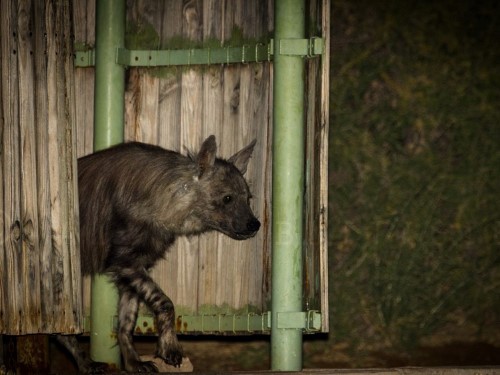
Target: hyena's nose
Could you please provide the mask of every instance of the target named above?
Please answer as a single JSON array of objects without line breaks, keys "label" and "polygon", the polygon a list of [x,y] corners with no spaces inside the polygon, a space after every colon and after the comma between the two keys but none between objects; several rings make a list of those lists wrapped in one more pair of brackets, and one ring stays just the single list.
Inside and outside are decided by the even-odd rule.
[{"label": "hyena's nose", "polygon": [[247,227],[248,231],[255,232],[259,230],[261,224],[260,223],[256,218],[252,219],[247,223]]}]

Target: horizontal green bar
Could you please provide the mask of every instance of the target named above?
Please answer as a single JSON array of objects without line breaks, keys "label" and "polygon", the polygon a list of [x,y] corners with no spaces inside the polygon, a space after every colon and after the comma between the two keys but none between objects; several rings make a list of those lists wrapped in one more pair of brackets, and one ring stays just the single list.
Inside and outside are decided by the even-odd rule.
[{"label": "horizontal green bar", "polygon": [[[254,313],[242,314],[218,314],[196,315],[181,315],[176,318],[176,329],[178,333],[196,333],[219,334],[252,334],[250,333],[266,334],[270,333],[271,327],[271,311],[259,314]],[[300,329],[307,333],[313,333],[321,330],[321,313],[315,310],[311,310],[306,312],[284,312],[278,313],[277,328],[286,329]],[[135,334],[144,335],[157,333],[155,323],[154,316],[147,314],[140,314],[136,323]],[[118,326],[118,317],[114,316],[110,323],[110,330],[116,331]],[[85,321],[85,331],[88,332],[90,327],[90,322],[88,316]]]},{"label": "horizontal green bar", "polygon": [[[184,315],[178,316],[176,320],[176,332],[179,333],[229,333],[238,334],[261,333],[269,333],[271,321],[270,312],[260,314],[254,314],[252,313],[240,315],[234,314],[221,314],[192,316]],[[135,334],[155,334],[156,330],[153,316],[145,315],[140,315],[137,320]]]},{"label": "horizontal green bar", "polygon": [[271,51],[269,45],[260,44],[237,47],[203,48],[196,49],[168,50],[135,50],[119,49],[117,52],[117,63],[123,65],[134,67],[167,66],[224,64],[258,62],[267,61],[271,61]]},{"label": "horizontal green bar", "polygon": [[[116,62],[124,66],[137,67],[180,66],[221,64],[244,63],[249,63],[271,61],[274,51],[273,42],[272,38],[268,44],[260,43],[235,47],[213,47],[172,50],[129,50],[125,48],[117,49]],[[280,40],[279,54],[290,55],[312,57],[323,53],[323,39],[319,38],[312,38],[310,39],[286,39]],[[81,51],[76,51],[74,63],[78,67],[87,67],[95,65],[95,55],[94,50],[88,49]]]}]

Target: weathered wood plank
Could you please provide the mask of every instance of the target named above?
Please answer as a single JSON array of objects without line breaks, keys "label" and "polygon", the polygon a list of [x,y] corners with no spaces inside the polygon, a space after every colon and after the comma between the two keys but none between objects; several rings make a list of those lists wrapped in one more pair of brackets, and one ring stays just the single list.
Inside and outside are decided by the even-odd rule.
[{"label": "weathered wood plank", "polygon": [[329,332],[329,312],[328,273],[328,159],[329,119],[330,75],[330,0],[321,0],[322,7],[321,29],[325,42],[325,50],[322,58],[321,77],[321,108],[319,126],[318,132],[315,136],[320,138],[319,144],[321,177],[320,183],[319,196],[315,199],[319,199],[320,225],[319,233],[320,239],[320,253],[322,267],[321,274],[321,301],[322,323],[322,332]]},{"label": "weathered wood plank", "polygon": [[[126,108],[125,127],[125,139],[157,144],[158,134],[158,114],[159,80],[148,73],[147,69],[134,69],[129,76],[128,84],[129,88],[126,95],[125,100],[129,104]],[[146,1],[142,0],[133,3],[128,10],[128,17],[130,22],[138,27],[144,23],[150,25],[156,30],[161,29],[162,14],[161,10],[163,2],[159,1]]]},{"label": "weathered wood plank", "polygon": [[[158,74],[160,83],[159,97],[158,128],[158,144],[168,149],[178,150],[182,150],[180,126],[181,122],[181,90],[182,76],[180,68],[168,69],[163,68]],[[161,261],[154,269],[152,273],[153,278],[158,282],[174,302],[178,307],[178,297],[176,281],[180,277],[179,272],[181,272],[178,266],[179,246],[177,243],[168,253],[165,261]],[[182,11],[183,5],[181,1],[171,1],[167,2],[163,2],[162,23],[161,31],[159,32],[160,40],[160,45],[164,48],[170,48],[169,43],[172,38],[180,35],[182,28]],[[176,313],[184,313],[177,308]]]},{"label": "weathered wood plank", "polygon": [[[263,224],[255,240],[249,244],[240,244],[244,247],[251,247],[243,253],[246,257],[245,279],[249,280],[246,298],[249,304],[260,311],[266,311],[265,301],[263,299],[263,278],[266,273],[264,269],[266,264],[263,260],[269,248],[262,245],[266,243],[265,238],[270,228],[269,223],[263,215],[264,209],[266,182],[266,173],[271,171],[271,168],[264,168],[266,155],[267,145],[267,132],[272,128],[268,118],[270,77],[267,63],[260,63],[256,64],[243,64],[240,77],[240,103],[239,116],[240,130],[248,140],[254,138],[259,141],[247,172],[247,179],[252,189],[254,197],[251,204],[255,205],[254,210],[258,213]],[[255,40],[264,39],[268,32],[267,23],[269,2],[257,1],[241,2],[241,28],[244,32],[244,37]]]},{"label": "weathered wood plank", "polygon": [[[203,120],[202,96],[202,78],[200,69],[184,69],[182,73],[180,130],[181,136],[181,146],[194,151],[198,151],[202,141],[202,136],[200,126]],[[177,303],[196,312],[196,297],[198,293],[198,285],[196,272],[199,260],[199,236],[194,236],[190,238],[182,238],[178,241],[180,246],[176,249],[179,263],[179,272],[174,284],[177,289]],[[202,38],[202,31],[203,9],[199,0],[184,0],[182,14],[182,36],[194,42],[199,42]]]},{"label": "weathered wood plank", "polygon": [[3,128],[1,157],[4,197],[2,204],[3,231],[10,239],[2,243],[1,288],[6,298],[2,298],[0,332],[10,334],[45,333],[61,332],[68,333],[79,332],[83,329],[78,239],[78,217],[76,199],[75,161],[74,120],[73,61],[69,1],[56,1],[36,2],[29,0],[14,2],[2,2],[2,13],[10,20],[2,25],[2,107],[7,126]]},{"label": "weathered wood plank", "polygon": [[[77,158],[92,153],[93,148],[94,98],[94,67],[74,69],[75,81],[75,104],[76,138],[76,146]],[[95,1],[73,1],[73,25],[75,36],[76,43],[83,43],[89,48],[95,45]],[[82,281],[84,314],[87,318],[90,314],[90,286],[91,282],[90,277],[85,277]]]},{"label": "weathered wood plank", "polygon": [[[241,248],[237,243],[220,234],[217,252],[217,267],[215,271],[217,276],[215,301],[215,305],[226,308],[221,312],[228,312],[233,308],[241,308],[236,304],[235,289],[244,294],[248,291],[243,291],[240,276],[244,260]],[[219,142],[221,146],[220,154],[229,157],[236,151],[243,140],[238,139],[238,129],[239,125],[241,65],[224,66],[223,77],[223,126],[220,133]],[[230,40],[235,28],[241,28],[243,16],[240,1],[226,2],[221,19],[223,24],[222,37],[226,46],[226,41]]]},{"label": "weathered wood plank", "polygon": [[64,292],[63,296],[64,305],[71,305],[71,310],[61,309],[59,314],[65,316],[65,332],[81,332],[83,328],[83,314],[81,292],[81,277],[79,239],[78,183],[77,178],[76,143],[75,126],[76,128],[73,53],[73,41],[71,37],[71,7],[69,2],[59,4],[56,8],[58,30],[56,30],[55,36],[58,43],[57,52],[63,52],[63,58],[57,59],[59,63],[55,73],[59,72],[58,109],[59,140],[61,177],[59,181],[62,194],[63,209],[61,215],[63,224],[61,230],[64,243],[63,259],[64,269]]},{"label": "weathered wood plank", "polygon": [[33,45],[32,39],[33,31],[31,1],[26,0],[18,2],[18,62],[19,76],[20,156],[21,206],[22,254],[19,260],[22,268],[22,284],[24,289],[22,295],[24,300],[23,317],[23,330],[30,332],[36,332],[41,322],[41,317],[38,310],[41,306],[40,299],[40,262],[38,244],[40,239],[38,221],[37,192],[37,182],[35,124],[35,108]]},{"label": "weathered wood plank", "polygon": [[17,46],[17,23],[16,6],[15,2],[0,2],[2,18],[0,35],[2,48],[2,82],[1,86],[2,94],[2,104],[4,121],[2,145],[3,187],[3,234],[4,242],[2,264],[0,268],[2,288],[1,322],[0,331],[5,332],[18,332],[21,328],[20,318],[23,308],[22,301],[16,296],[22,296],[19,257],[21,250],[21,229],[20,200],[21,196],[19,174],[20,163],[19,156],[19,106]]},{"label": "weathered wood plank", "polygon": [[[255,154],[253,163],[256,167],[255,172],[255,176],[261,179],[261,188],[256,194],[254,201],[258,206],[256,211],[260,213],[260,217],[263,225],[259,234],[263,239],[258,241],[255,246],[261,246],[262,256],[261,305],[262,311],[267,311],[271,309],[271,231],[272,213],[271,206],[272,184],[272,129],[273,109],[272,100],[273,96],[272,91],[272,84],[273,80],[271,63],[261,63],[256,70],[256,78],[261,83],[256,86],[255,96],[262,98],[261,107],[257,108],[257,112],[255,120],[257,125],[257,139],[261,140],[262,144],[260,154]],[[273,2],[269,2],[264,0],[259,0],[259,8],[265,15],[259,18],[262,20],[262,34],[270,35],[274,27],[274,17]]]},{"label": "weathered wood plank", "polygon": [[[92,152],[93,148],[94,97],[94,68],[91,67],[83,69],[74,69],[75,91],[77,95],[75,98],[76,103],[75,113],[76,119],[77,157],[83,156]],[[81,43],[80,47],[92,48],[95,43],[95,1],[73,1],[72,5],[73,9],[73,26],[76,43]]]},{"label": "weathered wood plank", "polygon": [[267,304],[267,294],[270,283],[270,257],[271,213],[269,209],[271,195],[271,177],[272,169],[270,154],[272,126],[270,122],[269,111],[270,89],[270,72],[268,63],[251,65],[249,90],[250,94],[248,108],[245,115],[249,122],[248,126],[252,133],[251,138],[256,138],[258,143],[254,154],[248,168],[247,177],[253,196],[251,203],[253,209],[257,214],[262,224],[261,229],[254,240],[249,244],[248,255],[248,278],[253,281],[250,287],[248,299],[251,305],[257,307],[259,311],[265,311],[271,308]]},{"label": "weathered wood plank", "polygon": [[[164,147],[176,150],[182,150],[180,127],[181,119],[182,68],[176,67],[174,68],[162,68],[156,72],[160,81],[159,106],[159,128],[158,143]],[[181,1],[163,1],[162,24],[159,34],[160,38],[160,44],[162,48],[173,48],[170,44],[172,39],[181,35],[183,19],[181,18],[183,5]]]},{"label": "weathered wood plank", "polygon": [[34,32],[35,57],[36,61],[35,68],[36,98],[35,102],[37,146],[36,151],[37,155],[36,159],[37,181],[38,220],[41,237],[39,241],[40,261],[41,265],[40,276],[43,286],[41,290],[41,299],[51,303],[43,303],[41,314],[42,332],[50,329],[58,318],[55,313],[55,306],[52,302],[51,294],[55,287],[52,270],[52,240],[50,235],[51,231],[51,207],[49,177],[49,162],[48,151],[49,147],[48,126],[48,104],[49,90],[47,82],[47,60],[45,56],[47,45],[45,37],[45,3],[36,1],[35,8],[34,29],[41,32]]},{"label": "weathered wood plank", "polygon": [[[5,252],[5,232],[4,209],[4,166],[0,157],[0,265],[6,265]],[[0,148],[3,153],[4,147],[4,111],[3,102],[4,104],[3,95],[3,76],[2,72],[4,67],[2,63],[4,60],[3,56],[4,56],[2,38],[0,38]],[[7,300],[6,291],[6,287],[4,284],[4,270],[0,270],[0,310],[5,305]],[[0,315],[0,326],[3,326],[3,315]],[[0,338],[0,353],[3,353],[2,341]],[[0,25],[0,35],[4,32],[3,28]],[[0,5],[0,10],[3,10]]]},{"label": "weathered wood plank", "polygon": [[[222,127],[219,125],[223,123],[222,114],[223,103],[222,99],[223,81],[223,68],[220,66],[211,66],[203,70],[203,92],[202,96],[203,116],[203,121],[200,125],[203,138],[211,134],[215,134],[219,147]],[[201,236],[199,246],[198,286],[197,307],[198,311],[206,311],[207,306],[213,305],[213,301],[215,301],[216,291],[217,248],[219,247],[219,235],[214,232],[209,235]],[[215,0],[203,1],[203,38],[205,42],[212,40],[222,40],[222,24],[220,20],[222,2]]]},{"label": "weathered wood plank", "polygon": [[[323,0],[308,2],[309,20],[316,23],[312,31],[321,30],[325,41],[325,54],[320,58],[308,60],[306,66],[306,129],[307,133],[306,140],[306,203],[305,232],[306,238],[304,251],[305,255],[304,274],[304,308],[322,311],[322,331],[328,331],[328,288],[327,229],[327,215],[328,171],[327,167],[328,155],[328,104],[329,93],[328,89],[329,77],[329,7]],[[313,37],[318,35],[311,34],[307,37]]]}]

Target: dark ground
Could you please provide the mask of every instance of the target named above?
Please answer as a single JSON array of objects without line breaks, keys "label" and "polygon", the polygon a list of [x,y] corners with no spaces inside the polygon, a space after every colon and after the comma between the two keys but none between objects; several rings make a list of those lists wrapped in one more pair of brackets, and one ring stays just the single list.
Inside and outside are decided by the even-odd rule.
[{"label": "dark ground", "polygon": [[[468,343],[452,342],[434,347],[430,346],[418,347],[411,355],[407,353],[383,351],[362,353],[359,357],[353,357],[345,344],[331,347],[326,337],[321,345],[316,345],[311,351],[310,338],[306,337],[304,345],[304,368],[355,368],[359,367],[372,368],[384,368],[414,366],[500,366],[500,347],[496,347],[491,344],[478,342]],[[269,342],[267,337],[256,338],[238,338],[188,337],[181,338],[186,353],[193,365],[195,371],[203,371],[212,372],[219,371],[266,370],[270,369]],[[51,348],[51,368],[53,373],[60,374],[65,374],[76,370],[73,363],[68,357],[57,345],[53,344]],[[154,353],[154,338],[137,338],[137,347],[141,355]],[[88,340],[84,339],[82,343],[86,344]]]}]

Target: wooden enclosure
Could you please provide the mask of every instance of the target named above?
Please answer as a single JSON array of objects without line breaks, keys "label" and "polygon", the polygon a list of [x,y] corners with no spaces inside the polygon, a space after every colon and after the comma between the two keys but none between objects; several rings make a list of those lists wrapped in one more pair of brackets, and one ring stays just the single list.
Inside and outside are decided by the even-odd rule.
[{"label": "wooden enclosure", "polygon": [[[255,238],[242,242],[232,240],[221,234],[212,233],[188,239],[183,237],[153,271],[153,276],[173,300],[179,315],[263,313],[270,310],[271,276],[270,237],[271,233],[272,117],[272,62],[266,62],[225,65],[140,68],[129,68],[126,85],[125,138],[156,144],[185,153],[187,149],[197,150],[206,135],[215,134],[221,157],[228,157],[255,138],[257,145],[246,175],[254,196],[253,209],[264,224]],[[129,1],[127,8],[127,28],[126,47],[130,49],[162,49],[234,46],[268,41],[273,31],[273,1],[153,1]],[[304,309],[323,311],[322,330],[328,330],[326,264],[327,244],[326,240],[327,190],[326,176],[328,113],[328,52],[323,56],[307,60],[307,178],[306,197],[307,207],[305,259]],[[78,155],[85,155],[92,151],[93,68],[76,69],[76,89],[83,101],[77,104],[77,121]],[[74,4],[76,42],[92,46],[94,42],[94,10],[92,2]],[[323,37],[328,47],[329,1],[309,1],[307,9],[309,37]]]},{"label": "wooden enclosure", "polygon": [[[6,329],[4,308],[9,305],[8,317],[19,317],[18,311],[33,307],[31,327],[38,331],[71,332],[81,329],[82,318],[79,300],[78,257],[75,253],[77,239],[72,152],[82,156],[93,152],[94,67],[73,68],[65,53],[52,53],[53,43],[59,43],[59,51],[70,51],[73,44],[81,49],[92,48],[95,41],[95,1],[41,2],[20,0],[16,2],[2,2],[2,16],[10,14],[9,22],[2,24],[2,92],[2,145],[0,177],[3,181],[3,210],[0,221],[5,236],[0,239],[1,258],[0,281],[1,303],[0,332]],[[220,157],[227,158],[256,138],[257,144],[246,174],[253,195],[252,208],[263,224],[256,238],[241,242],[213,233],[179,240],[152,272],[154,278],[175,303],[177,315],[191,316],[235,314],[239,315],[262,314],[270,310],[271,280],[272,88],[273,67],[270,60],[254,63],[220,64],[173,67],[131,68],[127,69],[125,103],[125,139],[155,144],[185,153],[189,150],[196,151],[208,135],[215,134]],[[205,0],[192,1],[170,0],[127,1],[127,24],[126,47],[130,49],[164,49],[233,46],[269,42],[273,32],[273,1]],[[304,311],[316,310],[322,313],[321,331],[328,331],[327,252],[327,180],[329,0],[306,1],[307,38],[323,37],[325,53],[306,60],[306,190]],[[71,324],[45,323],[45,293],[52,293],[58,275],[41,273],[34,286],[16,281],[29,269],[52,272],[53,268],[45,269],[48,253],[52,254],[48,264],[64,269],[65,291],[63,300],[51,300],[50,312],[61,309],[66,320],[72,317]],[[39,230],[35,241],[26,235],[12,241],[13,224],[29,222],[29,217]],[[9,23],[24,21],[16,4],[28,4],[32,28]],[[88,318],[90,309],[89,280],[85,280],[83,290],[83,315]],[[18,285],[25,302],[22,306],[9,296],[12,285]],[[51,19],[53,9],[64,14],[62,25]],[[21,257],[32,242],[32,258]],[[27,333],[25,323],[19,323],[17,332]],[[19,163],[32,165],[31,169],[18,168]],[[49,287],[39,280],[53,280]],[[44,57],[39,65],[36,54]]]}]

